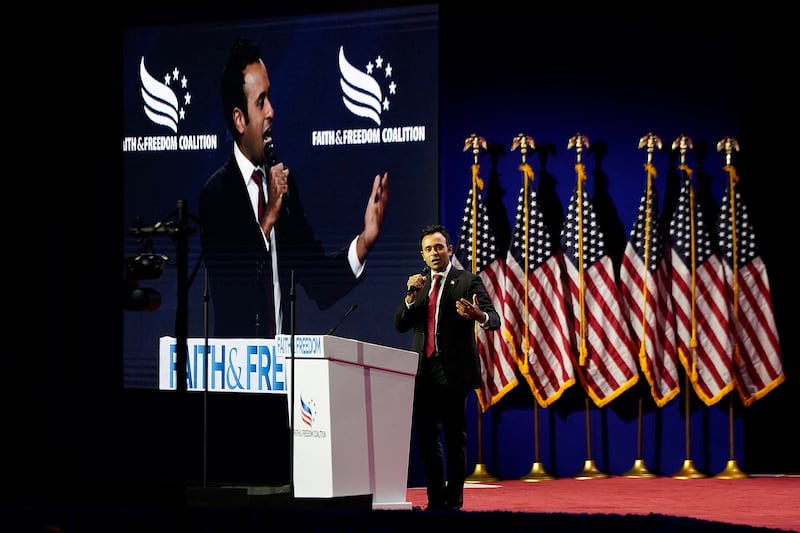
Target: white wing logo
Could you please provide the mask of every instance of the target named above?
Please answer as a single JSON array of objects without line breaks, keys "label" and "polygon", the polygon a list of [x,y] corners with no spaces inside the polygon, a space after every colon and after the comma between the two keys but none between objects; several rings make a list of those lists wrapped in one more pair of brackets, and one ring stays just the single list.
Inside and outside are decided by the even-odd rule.
[{"label": "white wing logo", "polygon": [[[185,108],[180,107],[178,97],[169,85],[173,81],[178,82],[180,73],[176,66],[171,73],[166,73],[164,84],[151,76],[145,67],[144,57],[142,57],[140,63],[141,94],[144,102],[144,112],[153,123],[167,127],[177,134],[178,121],[185,118]],[[188,83],[185,74],[180,80],[180,88],[186,90]],[[185,106],[191,102],[191,96],[187,91],[183,98]]]},{"label": "white wing logo", "polygon": [[[384,78],[392,78],[392,67],[388,62],[384,67],[384,59],[380,56],[367,64],[366,72],[360,71],[349,62],[345,56],[343,46],[340,46],[339,55],[340,85],[343,93],[342,100],[347,109],[357,116],[368,118],[374,121],[377,125],[381,125],[381,111],[389,109],[389,100],[383,96],[381,86],[371,74],[375,69],[384,71]],[[395,94],[396,88],[394,81],[390,81],[389,94]]]}]

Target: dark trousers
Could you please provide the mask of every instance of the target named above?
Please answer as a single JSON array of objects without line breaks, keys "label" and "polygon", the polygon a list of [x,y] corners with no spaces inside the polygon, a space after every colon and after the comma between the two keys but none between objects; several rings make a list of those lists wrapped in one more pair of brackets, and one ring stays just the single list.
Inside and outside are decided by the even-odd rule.
[{"label": "dark trousers", "polygon": [[[426,481],[428,504],[431,508],[448,507],[460,508],[463,504],[463,487],[466,476],[466,406],[467,392],[454,389],[448,385],[433,383],[423,378],[418,380],[415,389],[415,397],[414,408],[417,440],[422,457]],[[444,443],[443,454],[442,438]]]}]

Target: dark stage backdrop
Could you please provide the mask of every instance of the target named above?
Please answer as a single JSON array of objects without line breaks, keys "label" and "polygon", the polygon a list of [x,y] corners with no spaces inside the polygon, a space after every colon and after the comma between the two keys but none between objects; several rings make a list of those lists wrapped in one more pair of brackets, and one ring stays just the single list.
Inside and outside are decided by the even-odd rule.
[{"label": "dark stage backdrop", "polygon": [[[188,337],[215,336],[204,326],[204,271],[200,255],[199,234],[202,224],[196,217],[201,186],[232,154],[232,140],[223,118],[219,86],[226,55],[236,37],[245,36],[259,42],[272,85],[270,94],[276,115],[273,131],[277,153],[296,177],[309,221],[329,253],[349,243],[363,227],[363,214],[375,175],[389,171],[389,206],[378,243],[367,260],[366,280],[332,307],[321,311],[306,295],[301,285],[296,288],[296,333],[320,334],[337,324],[351,306],[359,306],[337,329],[336,335],[406,349],[409,342],[391,327],[394,308],[404,293],[406,277],[422,267],[417,237],[420,226],[438,221],[438,30],[436,5],[342,13],[167,25],[149,24],[126,29],[123,36],[123,155],[125,256],[133,259],[148,250],[167,257],[162,278],[139,283],[161,293],[161,308],[151,312],[127,311],[124,317],[124,383],[126,387],[157,388],[158,338],[176,332],[177,282],[176,247],[180,233],[148,233],[147,229],[175,224],[178,201],[184,202],[189,227],[194,230],[188,237]],[[381,105],[374,109],[357,102],[340,81],[377,91]],[[142,243],[130,231],[142,224],[151,242]],[[290,323],[290,309],[285,309],[283,322]],[[213,318],[213,300],[208,311]]]}]

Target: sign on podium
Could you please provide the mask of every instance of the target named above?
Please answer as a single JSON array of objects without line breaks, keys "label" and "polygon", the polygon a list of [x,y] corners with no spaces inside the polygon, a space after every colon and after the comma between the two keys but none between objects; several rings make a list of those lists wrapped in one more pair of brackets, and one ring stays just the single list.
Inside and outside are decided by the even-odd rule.
[{"label": "sign on podium", "polygon": [[277,354],[285,358],[287,394],[292,431],[294,496],[300,498],[322,498],[373,494],[373,509],[411,509],[411,503],[406,501],[413,393],[418,357],[415,352],[328,335],[294,335],[294,361],[291,352],[291,335],[280,335],[276,338]]}]

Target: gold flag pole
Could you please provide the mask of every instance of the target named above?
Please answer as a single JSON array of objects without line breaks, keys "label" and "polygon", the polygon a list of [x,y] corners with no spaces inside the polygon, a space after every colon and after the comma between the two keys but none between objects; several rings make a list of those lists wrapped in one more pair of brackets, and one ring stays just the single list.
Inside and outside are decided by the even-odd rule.
[{"label": "gold flag pole", "polygon": [[[520,147],[521,159],[521,164],[519,168],[523,175],[524,221],[524,235],[523,240],[525,244],[524,261],[524,277],[525,281],[524,296],[526,321],[530,318],[528,306],[529,299],[528,294],[529,260],[528,245],[530,237],[530,204],[528,200],[530,187],[534,178],[534,172],[526,160],[528,150],[535,151],[535,143],[533,138],[520,132],[512,141],[511,152]],[[535,482],[556,479],[546,472],[540,460],[539,435],[539,421],[538,402],[534,397],[534,449],[535,457],[529,473],[521,477],[521,481]],[[528,361],[528,352],[530,348],[529,328],[525,326],[521,349],[523,356],[522,367],[527,367]]]},{"label": "gold flag pole", "polygon": [[[639,355],[640,365],[644,363],[646,356],[646,314],[648,293],[647,288],[647,278],[649,274],[650,258],[650,225],[652,218],[652,212],[650,214],[652,183],[656,176],[656,171],[651,159],[655,148],[662,149],[661,139],[651,132],[640,139],[638,148],[647,147],[647,158],[645,166],[647,177],[646,193],[647,197],[645,204],[648,211],[645,218],[644,253],[644,280],[642,284],[642,324],[641,343]],[[642,456],[643,394],[640,386],[638,398],[637,435],[637,456],[631,469],[622,475],[623,477],[634,478],[646,478],[657,477],[646,466]]]},{"label": "gold flag pole", "polygon": [[[578,236],[576,240],[578,250],[580,314],[579,364],[583,367],[588,353],[586,336],[585,295],[584,265],[583,254],[583,183],[586,178],[584,166],[581,161],[583,148],[589,148],[589,141],[587,137],[579,132],[569,139],[567,150],[575,148],[577,156],[575,168],[577,175],[577,204]],[[580,480],[604,478],[609,476],[600,471],[592,458],[591,447],[590,408],[588,391],[585,400],[585,408],[587,451],[587,458],[584,463],[584,469],[574,477]]]},{"label": "gold flag pole", "polygon": [[[487,146],[486,139],[473,133],[466,139],[463,151],[471,150],[473,155],[472,174],[472,220],[471,226],[472,246],[471,255],[472,273],[477,275],[477,197],[478,191],[483,189],[484,184],[479,175],[480,166],[478,160],[481,149],[486,150]],[[482,412],[480,401],[477,401],[477,441],[478,459],[473,473],[464,480],[469,483],[494,482],[500,480],[490,474],[483,463],[482,434]],[[474,330],[477,337],[477,323]]]},{"label": "gold flag pole", "polygon": [[692,337],[690,342],[691,356],[690,369],[686,369],[685,380],[685,433],[686,457],[680,470],[670,477],[677,479],[697,479],[707,477],[695,468],[690,451],[690,374],[696,373],[696,352],[697,340],[696,335],[695,292],[696,287],[695,280],[696,273],[695,246],[694,191],[691,181],[692,170],[686,164],[686,151],[693,148],[691,137],[682,134],[672,143],[672,150],[680,149],[680,169],[686,172],[689,178],[690,215],[691,253],[691,315]]},{"label": "gold flag pole", "polygon": [[[739,151],[738,141],[731,137],[725,137],[717,143],[717,152],[725,150],[725,165],[724,170],[729,174],[729,209],[731,216],[731,224],[733,239],[732,248],[733,252],[732,265],[733,272],[732,276],[733,282],[733,313],[737,324],[739,311],[738,300],[738,252],[735,198],[735,188],[738,178],[735,168],[732,164],[732,150]],[[713,477],[723,479],[738,479],[750,477],[740,470],[734,457],[735,453],[734,446],[734,395],[732,391],[729,395],[729,459],[724,470]],[[738,334],[735,338],[733,365],[738,364],[740,358]]]}]

